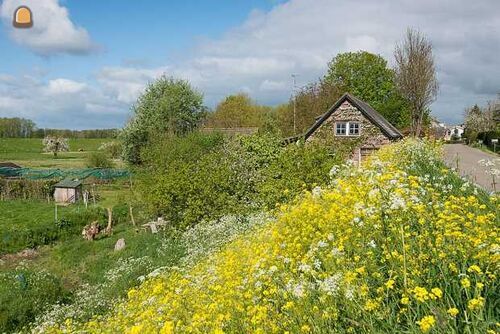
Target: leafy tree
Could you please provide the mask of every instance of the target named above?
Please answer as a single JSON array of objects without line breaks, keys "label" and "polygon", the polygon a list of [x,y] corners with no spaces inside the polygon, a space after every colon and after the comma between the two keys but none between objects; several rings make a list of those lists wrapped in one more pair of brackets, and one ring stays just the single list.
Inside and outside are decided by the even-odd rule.
[{"label": "leafy tree", "polygon": [[69,148],[68,139],[60,137],[48,136],[44,138],[42,142],[44,147],[44,151],[53,153],[54,157],[57,157],[58,152],[62,152],[69,151]]},{"label": "leafy tree", "polygon": [[395,78],[394,71],[387,67],[387,61],[381,56],[364,51],[340,53],[332,59],[328,66],[328,73],[324,76],[324,81],[337,87],[342,93],[348,92],[356,96],[370,104],[373,108],[380,112],[387,120],[396,126],[403,127],[408,124],[408,114],[405,101],[398,92],[395,83]]},{"label": "leafy tree", "polygon": [[419,137],[422,130],[424,122],[429,115],[431,103],[435,100],[438,91],[438,87],[431,42],[422,34],[418,30],[408,29],[403,41],[396,46],[394,53],[396,64],[396,81],[398,89],[408,102],[410,108],[411,122],[411,127],[413,135]]},{"label": "leafy tree", "polygon": [[266,121],[267,115],[271,112],[271,108],[256,104],[247,94],[239,93],[239,94],[227,96],[223,101],[218,104],[214,113],[210,114],[207,119],[206,126],[210,127],[223,128],[248,127],[262,127]]},{"label": "leafy tree", "polygon": [[137,103],[132,107],[133,117],[122,131],[121,136],[123,140],[124,150],[123,155],[125,160],[131,163],[136,164],[141,163],[141,150],[150,142],[151,138],[160,135],[182,135],[187,133],[197,127],[205,115],[207,109],[203,104],[203,95],[191,87],[187,81],[170,78],[163,76],[151,83],[146,88],[145,92],[139,97]]},{"label": "leafy tree", "polygon": [[[278,122],[281,132],[285,136],[290,136],[304,133],[314,123],[315,118],[326,112],[341,95],[341,91],[333,83],[323,80],[319,80],[318,82],[307,85],[298,91],[294,98],[293,96],[287,105],[278,106],[276,110]],[[296,133],[293,130],[294,113],[293,106],[293,100],[295,97],[296,103],[295,109]]]}]

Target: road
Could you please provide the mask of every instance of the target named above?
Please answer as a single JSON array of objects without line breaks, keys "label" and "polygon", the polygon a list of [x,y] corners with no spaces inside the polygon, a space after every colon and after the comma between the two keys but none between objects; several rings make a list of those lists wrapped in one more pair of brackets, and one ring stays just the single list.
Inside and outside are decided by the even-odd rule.
[{"label": "road", "polygon": [[[488,191],[494,191],[495,187],[497,192],[500,188],[500,184],[494,185],[493,182],[492,175],[487,173],[493,167],[486,167],[477,162],[484,159],[489,160],[493,160],[497,159],[495,168],[500,169],[500,163],[499,156],[492,153],[487,153],[478,149],[461,144],[448,144],[444,146],[444,160],[447,165],[452,168],[457,168],[457,162],[458,164],[458,171],[460,175],[468,177],[472,181]],[[496,182],[500,182],[500,179],[497,178]]]}]

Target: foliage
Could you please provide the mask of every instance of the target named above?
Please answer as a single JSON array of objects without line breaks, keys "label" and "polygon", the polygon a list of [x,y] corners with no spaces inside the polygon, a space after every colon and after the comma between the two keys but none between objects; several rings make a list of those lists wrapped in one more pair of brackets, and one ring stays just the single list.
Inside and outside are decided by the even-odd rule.
[{"label": "foliage", "polygon": [[[477,104],[472,107],[465,110],[465,116],[464,124],[465,128],[465,135],[468,139],[470,143],[474,143],[478,139],[482,139],[484,138],[479,138],[479,134],[487,132],[494,131],[496,126],[493,109],[491,104],[485,108],[480,108]],[[480,135],[483,137],[485,135]]]},{"label": "foliage", "polygon": [[98,150],[104,152],[110,156],[111,158],[116,159],[120,158],[121,154],[123,150],[121,142],[114,140],[116,141],[111,141],[102,143],[101,146],[99,146]]},{"label": "foliage", "polygon": [[64,152],[69,151],[69,146],[68,141],[66,138],[60,137],[48,136],[44,138],[42,142],[44,147],[44,151],[47,152],[53,153],[54,157],[58,157],[57,156],[59,152]]},{"label": "foliage", "polygon": [[332,188],[314,191],[297,204],[283,207],[281,217],[241,237],[186,271],[174,269],[166,275],[149,279],[139,288],[128,291],[128,300],[116,306],[114,311],[104,318],[97,317],[85,324],[61,323],[56,327],[69,332],[98,332],[115,331],[132,333],[215,332],[338,332],[372,333],[377,332],[478,332],[495,331],[498,320],[495,308],[498,295],[497,267],[498,263],[498,196],[477,198],[475,188],[444,168],[437,155],[437,149],[421,142],[406,141],[384,149],[361,169],[340,166],[332,171],[333,178]]},{"label": "foliage", "polygon": [[306,145],[301,143],[297,144],[292,144],[281,150],[280,154],[270,161],[269,167],[263,170],[262,182],[257,183],[257,190],[259,194],[260,201],[265,207],[273,209],[277,204],[286,203],[294,199],[303,191],[311,191],[314,187],[328,183],[329,179],[329,172],[333,165],[340,164],[346,156],[347,147],[338,145],[334,151],[331,146],[320,143],[309,143]]},{"label": "foliage", "polygon": [[25,200],[29,199],[34,200],[45,200],[51,197],[54,191],[54,184],[58,182],[55,180],[41,180],[17,179],[0,178],[0,200],[7,200],[20,199]]},{"label": "foliage", "polygon": [[113,162],[105,153],[101,152],[91,152],[87,157],[87,167],[90,168],[111,168],[115,167]]},{"label": "foliage", "polygon": [[429,40],[417,30],[408,29],[403,41],[395,49],[394,53],[396,64],[395,72],[396,74],[396,83],[399,91],[408,103],[410,111],[411,125],[412,134],[418,137],[429,114],[429,107],[436,98],[438,90],[438,85],[432,50],[432,46]]},{"label": "foliage", "polygon": [[30,120],[22,118],[0,118],[0,138],[27,138],[31,137],[35,128],[35,123]]},{"label": "foliage", "polygon": [[394,71],[387,67],[387,62],[383,57],[364,51],[352,52],[340,53],[333,58],[328,65],[328,71],[323,80],[338,87],[341,92],[348,92],[352,94],[366,102],[383,115],[389,122],[398,127],[404,127],[408,125],[408,112],[405,101],[401,96],[397,90],[394,79]]},{"label": "foliage", "polygon": [[[290,136],[302,134],[314,124],[315,118],[325,113],[338,99],[342,93],[338,87],[332,83],[320,79],[318,82],[307,85],[299,90],[290,100],[288,104],[279,106],[276,109],[278,122],[281,132],[285,136]],[[294,117],[296,130],[294,133]],[[294,113],[294,98],[295,100],[295,116]]]},{"label": "foliage", "polygon": [[151,83],[147,86],[144,93],[138,98],[137,102],[132,109],[134,115],[121,133],[124,147],[123,156],[125,161],[135,164],[141,163],[141,150],[149,144],[151,139],[165,134],[172,135],[183,135],[196,128],[204,116],[206,109],[203,105],[203,98],[202,94],[192,88],[190,84],[186,81],[169,78],[163,76]]},{"label": "foliage", "polygon": [[264,125],[267,115],[271,113],[271,108],[257,105],[247,94],[241,93],[240,94],[227,96],[223,101],[218,104],[215,111],[209,114],[205,123],[206,127],[221,128],[254,127],[261,127]]},{"label": "foliage", "polygon": [[45,308],[54,303],[65,300],[67,294],[64,290],[61,280],[46,271],[34,272],[21,268],[5,272],[0,272],[0,330],[2,333],[7,332],[12,332],[25,324],[33,321],[36,314]]}]

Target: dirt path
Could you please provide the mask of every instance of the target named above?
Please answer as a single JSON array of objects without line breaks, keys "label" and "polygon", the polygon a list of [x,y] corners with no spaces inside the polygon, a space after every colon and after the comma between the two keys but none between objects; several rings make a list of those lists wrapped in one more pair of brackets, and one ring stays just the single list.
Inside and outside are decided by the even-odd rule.
[{"label": "dirt path", "polygon": [[[452,168],[458,168],[460,175],[468,177],[472,181],[488,191],[493,191],[496,186],[496,191],[500,191],[500,184],[493,185],[492,176],[486,172],[493,167],[486,167],[477,162],[484,159],[489,160],[499,159],[498,155],[491,154],[462,144],[449,144],[444,146],[444,158],[447,165]],[[500,179],[497,178],[496,183],[500,182]],[[497,162],[497,169],[499,164],[498,162]]]}]

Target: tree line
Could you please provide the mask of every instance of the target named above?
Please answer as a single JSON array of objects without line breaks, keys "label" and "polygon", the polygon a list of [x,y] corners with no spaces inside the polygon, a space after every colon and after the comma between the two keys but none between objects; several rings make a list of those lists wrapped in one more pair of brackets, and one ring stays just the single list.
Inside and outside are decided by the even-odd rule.
[{"label": "tree line", "polygon": [[38,128],[34,121],[27,119],[14,117],[16,118],[0,118],[0,138],[44,138],[48,136],[70,138],[113,138],[117,136],[118,130],[116,129],[101,129],[79,130],[62,129]]}]

